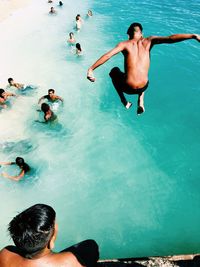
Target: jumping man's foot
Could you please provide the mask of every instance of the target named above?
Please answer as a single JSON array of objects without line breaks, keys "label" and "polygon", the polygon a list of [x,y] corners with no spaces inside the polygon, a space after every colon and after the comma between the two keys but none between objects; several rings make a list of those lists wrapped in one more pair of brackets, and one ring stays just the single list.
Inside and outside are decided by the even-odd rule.
[{"label": "jumping man's foot", "polygon": [[125,105],[126,109],[129,109],[132,105],[132,103],[131,102],[127,102],[126,107]]},{"label": "jumping man's foot", "polygon": [[90,69],[88,69],[87,75],[87,79],[92,82],[96,81],[95,80],[95,76],[94,78],[93,71]]},{"label": "jumping man's foot", "polygon": [[140,115],[145,112],[145,111],[144,107],[140,106],[138,106],[137,111],[137,115]]},{"label": "jumping man's foot", "polygon": [[87,79],[92,82],[96,81],[95,80],[95,78],[91,76],[87,76]]}]

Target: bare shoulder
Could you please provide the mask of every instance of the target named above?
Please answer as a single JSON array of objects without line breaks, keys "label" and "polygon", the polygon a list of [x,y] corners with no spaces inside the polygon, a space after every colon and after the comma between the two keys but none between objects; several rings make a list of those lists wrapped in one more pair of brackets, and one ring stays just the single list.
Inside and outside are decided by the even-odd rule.
[{"label": "bare shoulder", "polygon": [[70,267],[83,267],[79,262],[74,254],[70,252],[62,252],[57,254],[56,255],[56,263],[61,264],[65,264],[65,266]]},{"label": "bare shoulder", "polygon": [[9,251],[5,248],[3,248],[0,252],[0,266],[2,267],[6,266],[7,263],[9,259]]}]

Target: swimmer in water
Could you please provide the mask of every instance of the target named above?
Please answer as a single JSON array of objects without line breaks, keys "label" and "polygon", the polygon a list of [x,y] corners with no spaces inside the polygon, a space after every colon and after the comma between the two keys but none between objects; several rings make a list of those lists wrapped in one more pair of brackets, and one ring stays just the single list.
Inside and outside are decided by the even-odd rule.
[{"label": "swimmer in water", "polygon": [[53,3],[53,1],[52,0],[48,0],[48,3]]},{"label": "swimmer in water", "polygon": [[51,7],[49,13],[50,14],[56,14],[56,9],[55,11],[54,7]]},{"label": "swimmer in water", "polygon": [[93,16],[93,14],[91,10],[88,10],[87,15],[88,18]]},{"label": "swimmer in water", "polygon": [[46,99],[50,102],[54,102],[58,100],[62,101],[62,102],[64,101],[63,98],[59,97],[61,96],[55,95],[55,90],[53,89],[49,89],[48,91],[48,95],[45,95],[40,98],[38,102],[39,105],[41,101],[45,99]]},{"label": "swimmer in water", "polygon": [[23,158],[19,157],[17,157],[15,161],[16,162],[0,162],[0,165],[14,165],[12,164],[18,165],[21,170],[20,174],[16,176],[11,176],[4,172],[2,174],[3,177],[11,179],[15,181],[18,181],[23,178],[26,173],[30,171],[30,168],[28,164],[26,163],[25,162]]},{"label": "swimmer in water", "polygon": [[80,56],[83,55],[82,49],[80,43],[76,43],[76,55]]},{"label": "swimmer in water", "polygon": [[71,32],[69,34],[69,39],[66,41],[70,44],[73,45],[77,42],[76,41],[74,37],[74,34],[75,33]]},{"label": "swimmer in water", "polygon": [[61,1],[59,1],[59,6],[63,6],[63,2]]},{"label": "swimmer in water", "polygon": [[76,19],[76,30],[79,32],[81,29],[84,21],[82,20],[84,19],[82,19],[80,14],[77,14]]},{"label": "swimmer in water", "polygon": [[91,82],[95,82],[93,71],[112,57],[118,53],[122,52],[124,59],[125,73],[121,71],[118,67],[113,68],[110,73],[111,78],[114,86],[120,98],[123,105],[128,109],[133,105],[125,99],[124,93],[129,94],[134,94],[138,95],[138,102],[137,113],[138,115],[142,114],[145,110],[144,105],[144,95],[145,91],[148,87],[149,82],[148,75],[150,64],[150,52],[153,46],[160,44],[170,44],[179,42],[184,41],[190,39],[194,39],[200,42],[200,35],[196,34],[176,34],[164,37],[158,36],[151,36],[144,39],[142,31],[144,29],[140,23],[132,23],[129,27],[127,31],[128,36],[129,40],[118,43],[117,46],[102,56],[89,68],[87,73],[87,77]]},{"label": "swimmer in water", "polygon": [[0,107],[3,108],[7,108],[6,102],[8,97],[13,96],[17,96],[15,94],[8,92],[7,93],[4,89],[0,89]]},{"label": "swimmer in water", "polygon": [[85,240],[56,253],[53,251],[58,231],[58,227],[55,210],[50,206],[43,204],[35,204],[15,216],[10,222],[8,228],[9,234],[13,241],[14,245],[10,245],[3,248],[0,252],[0,266],[3,267],[48,267],[62,267],[66,266],[73,267],[81,267],[85,266],[90,267],[95,267],[99,258],[99,251],[97,243],[91,239]]},{"label": "swimmer in water", "polygon": [[[44,113],[44,117],[45,123],[49,122],[53,122],[57,120],[57,117],[51,109],[50,107],[47,103],[42,103],[41,108],[41,109]],[[38,122],[40,122],[39,120]]]},{"label": "swimmer in water", "polygon": [[14,78],[8,78],[8,82],[10,87],[12,86],[16,88],[17,89],[23,89],[24,88],[24,84],[18,83],[17,83],[12,79]]}]

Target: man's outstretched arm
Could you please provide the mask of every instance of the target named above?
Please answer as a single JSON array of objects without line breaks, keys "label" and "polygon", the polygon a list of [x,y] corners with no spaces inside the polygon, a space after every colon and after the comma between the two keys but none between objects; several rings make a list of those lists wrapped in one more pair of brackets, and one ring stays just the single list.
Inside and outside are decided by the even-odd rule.
[{"label": "man's outstretched arm", "polygon": [[119,43],[117,46],[108,52],[106,53],[97,60],[88,70],[87,75],[87,79],[88,79],[92,82],[96,81],[95,80],[93,73],[93,69],[94,70],[98,67],[103,64],[107,61],[113,56],[122,51],[124,47],[123,43]]},{"label": "man's outstretched arm", "polygon": [[148,38],[151,42],[151,46],[158,44],[162,44],[167,43],[165,44],[169,43],[167,44],[174,43],[184,41],[190,39],[194,39],[200,42],[200,35],[196,34],[173,34],[175,35],[165,36],[167,37],[156,36],[152,36]]}]

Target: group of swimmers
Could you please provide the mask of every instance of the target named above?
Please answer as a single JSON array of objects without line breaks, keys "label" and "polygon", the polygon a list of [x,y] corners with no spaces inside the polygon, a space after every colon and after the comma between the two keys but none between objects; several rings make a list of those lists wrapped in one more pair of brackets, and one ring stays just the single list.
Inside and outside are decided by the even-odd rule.
[{"label": "group of swimmers", "polygon": [[[69,35],[69,39],[67,41],[72,47],[73,48],[74,44],[75,46],[75,54],[78,56],[84,55],[83,54],[82,48],[80,43],[76,43],[76,40],[73,32],[70,32]],[[84,22],[84,21],[79,13],[78,15],[77,13],[75,20],[76,18],[76,26],[75,28],[77,32],[80,32],[81,29]],[[93,16],[93,12],[90,10],[89,9],[86,15],[87,19],[88,18]],[[72,53],[74,53],[74,50],[72,49]]]}]

